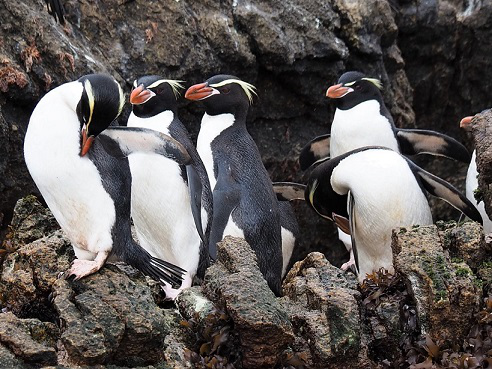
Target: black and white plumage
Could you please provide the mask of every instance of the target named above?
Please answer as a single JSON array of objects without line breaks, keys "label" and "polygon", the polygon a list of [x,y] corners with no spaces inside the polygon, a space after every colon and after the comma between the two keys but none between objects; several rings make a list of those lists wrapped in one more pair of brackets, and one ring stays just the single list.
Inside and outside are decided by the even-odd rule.
[{"label": "black and white plumage", "polygon": [[[483,229],[485,234],[488,234],[492,232],[492,221],[489,217],[485,210],[485,207],[483,201],[477,202],[475,196],[475,192],[478,188],[478,174],[476,162],[476,152],[474,149],[472,156],[467,172],[465,189],[466,187],[466,197],[476,206],[480,213],[483,219]],[[462,119],[460,123],[460,127],[463,128],[468,129],[472,123],[473,116],[469,116]]]},{"label": "black and white plumage", "polygon": [[96,74],[83,76],[79,80],[61,85],[47,93],[38,103],[31,116],[24,142],[24,155],[29,172],[50,209],[63,230],[71,241],[77,258],[68,272],[77,279],[100,270],[109,255],[122,260],[162,283],[167,282],[179,286],[182,280],[181,276],[184,271],[172,264],[153,257],[132,240],[130,228],[130,199],[131,177],[127,158],[119,159],[108,154],[103,147],[103,140],[115,147],[120,144],[110,135],[101,141],[98,136],[119,116],[124,104],[124,95],[118,83],[110,76]]},{"label": "black and white plumage", "polygon": [[[319,163],[331,157],[332,158],[358,148],[368,146],[383,146],[405,155],[429,154],[446,157],[469,163],[470,156],[466,148],[456,140],[446,135],[434,131],[415,129],[402,129],[396,128],[392,117],[385,105],[381,93],[382,84],[379,80],[367,77],[359,72],[351,71],[343,74],[336,85],[331,86],[326,92],[326,96],[336,101],[336,109],[330,134],[317,137],[305,146],[301,152],[299,159],[301,169],[305,170],[315,163]],[[340,240],[344,243],[349,252],[351,248],[348,237],[339,227],[338,231]],[[352,252],[349,261],[341,266],[345,270],[353,264],[353,256]]]},{"label": "black and white plumage", "polygon": [[305,170],[317,161],[337,156],[360,147],[376,145],[387,147],[405,155],[428,154],[446,157],[468,163],[471,158],[466,148],[456,140],[446,135],[434,131],[415,129],[400,129],[395,127],[393,119],[385,105],[380,90],[382,86],[379,80],[367,77],[359,72],[347,72],[342,75],[337,84],[328,88],[326,96],[336,101],[336,109],[330,134],[317,137],[305,146],[300,155],[301,169]]},{"label": "black and white plumage", "polygon": [[177,99],[181,85],[178,81],[166,79],[159,76],[145,76],[136,80],[130,98],[133,108],[128,120],[128,127],[143,127],[161,132],[170,136],[178,141],[185,147],[191,158],[189,166],[179,165],[173,160],[154,153],[135,152],[128,157],[133,180],[131,210],[137,236],[140,243],[151,255],[167,260],[186,270],[182,287],[177,290],[165,285],[164,289],[168,298],[175,298],[182,289],[191,286],[192,278],[197,274],[202,278],[208,263],[208,242],[201,239],[208,240],[212,215],[212,193],[205,168],[184,126],[177,116]]},{"label": "black and white plumage", "polygon": [[47,4],[48,13],[54,17],[56,21],[58,21],[61,25],[65,25],[65,20],[64,16],[65,14],[65,10],[63,4],[61,0],[45,0],[46,6]]},{"label": "black and white plumage", "polygon": [[[206,167],[213,191],[214,213],[210,242],[212,254],[216,253],[215,246],[224,236],[229,235],[245,238],[256,253],[259,267],[270,287],[275,294],[279,295],[281,288],[281,277],[283,268],[282,243],[292,245],[295,235],[285,227],[283,233],[291,233],[293,237],[287,237],[282,240],[282,222],[287,226],[292,219],[289,214],[283,214],[272,188],[271,180],[262,162],[258,148],[246,128],[246,118],[249,106],[255,92],[253,86],[233,76],[225,75],[217,75],[200,84],[192,86],[187,90],[185,97],[193,101],[201,100],[206,110],[202,119],[197,144],[197,149]],[[289,246],[285,246],[287,256]]]},{"label": "black and white plumage", "polygon": [[481,217],[478,211],[468,199],[451,185],[443,180],[427,172],[396,152],[385,147],[365,147],[340,155],[321,164],[312,171],[305,192],[305,199],[320,216],[334,221],[340,229],[351,236],[351,242],[360,282],[369,274],[384,268],[393,273],[391,242],[392,229],[399,227],[432,224],[432,217],[425,191],[448,202],[473,220],[481,222]]}]

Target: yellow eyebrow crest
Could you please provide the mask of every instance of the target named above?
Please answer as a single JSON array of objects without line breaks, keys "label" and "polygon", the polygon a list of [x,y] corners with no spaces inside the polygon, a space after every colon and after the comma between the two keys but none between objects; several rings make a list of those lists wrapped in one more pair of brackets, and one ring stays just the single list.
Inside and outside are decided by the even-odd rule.
[{"label": "yellow eyebrow crest", "polygon": [[369,78],[365,77],[361,79],[364,80],[365,80],[370,82],[374,84],[377,88],[381,90],[383,89],[383,85],[381,81],[379,79],[373,78]]},{"label": "yellow eyebrow crest", "polygon": [[90,112],[88,122],[87,120],[86,128],[88,129],[89,126],[91,122],[94,109],[95,99],[91,83],[90,83],[89,79],[86,79],[84,83],[84,88],[86,92],[88,99]]},{"label": "yellow eyebrow crest", "polygon": [[247,82],[241,80],[235,79],[227,79],[225,80],[215,84],[211,84],[208,86],[216,88],[232,83],[235,83],[241,86],[241,87],[246,94],[249,100],[250,104],[252,103],[253,99],[253,94],[257,95],[255,86]]},{"label": "yellow eyebrow crest", "polygon": [[168,83],[171,87],[176,98],[180,97],[180,89],[184,89],[184,87],[181,83],[185,81],[178,80],[163,79],[156,81],[147,87],[148,89],[153,88],[158,86],[163,83]]}]

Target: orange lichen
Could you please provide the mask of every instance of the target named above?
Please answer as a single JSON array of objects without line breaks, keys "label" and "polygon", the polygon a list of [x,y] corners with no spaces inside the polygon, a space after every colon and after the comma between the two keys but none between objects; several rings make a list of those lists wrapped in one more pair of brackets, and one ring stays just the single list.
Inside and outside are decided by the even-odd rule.
[{"label": "orange lichen", "polygon": [[6,66],[0,68],[0,91],[7,92],[9,88],[9,86],[14,84],[23,89],[28,83],[26,76],[23,72],[7,64]]},{"label": "orange lichen", "polygon": [[41,56],[39,50],[38,50],[36,45],[32,41],[31,45],[28,46],[22,51],[20,56],[23,61],[27,72],[30,72],[34,63],[39,63],[41,60]]}]

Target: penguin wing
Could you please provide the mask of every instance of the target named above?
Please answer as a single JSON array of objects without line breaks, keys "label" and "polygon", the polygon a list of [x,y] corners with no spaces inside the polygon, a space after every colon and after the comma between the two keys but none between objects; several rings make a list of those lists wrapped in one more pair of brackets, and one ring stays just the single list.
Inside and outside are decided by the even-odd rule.
[{"label": "penguin wing", "polygon": [[324,135],[318,136],[309,142],[301,151],[299,158],[300,167],[303,171],[307,169],[318,161],[328,159],[330,156],[330,134],[326,134]]},{"label": "penguin wing", "polygon": [[201,239],[206,246],[208,243],[205,238],[203,230],[201,215],[201,205],[202,191],[203,187],[199,176],[195,168],[191,165],[186,165],[186,171],[187,175],[189,192],[190,196],[192,213],[196,228]]},{"label": "penguin wing", "polygon": [[160,154],[173,160],[182,165],[186,165],[191,164],[192,160],[188,152],[180,143],[171,137],[160,132],[145,128],[135,127],[128,127],[123,126],[119,127],[110,127],[103,131],[97,137],[101,142],[105,150],[111,155],[119,158],[126,157],[132,153],[140,152]]},{"label": "penguin wing", "polygon": [[355,239],[355,230],[356,226],[355,211],[354,212],[355,207],[355,203],[354,198],[351,192],[352,191],[349,191],[348,196],[348,202],[349,222],[349,226],[350,234],[351,238],[352,250],[354,257],[355,262],[356,272],[359,273],[359,267],[358,254]]},{"label": "penguin wing", "polygon": [[291,182],[273,182],[273,188],[278,200],[281,201],[305,200],[305,192],[306,186],[302,184]]},{"label": "penguin wing", "polygon": [[427,154],[442,156],[463,162],[469,163],[471,158],[468,151],[460,142],[449,136],[433,131],[428,130],[406,129],[396,129],[396,135],[402,154],[406,155]]},{"label": "penguin wing", "polygon": [[231,213],[235,210],[239,203],[240,199],[240,188],[237,186],[231,186],[219,188],[216,187],[213,192],[213,217],[212,226],[209,243],[209,251],[210,257],[215,261],[217,257],[217,243],[222,240],[223,234],[229,220]]},{"label": "penguin wing", "polygon": [[473,204],[459,191],[449,183],[417,166],[417,165],[407,159],[407,161],[421,184],[429,193],[447,202],[471,219],[480,223],[483,224],[482,218],[479,212]]}]

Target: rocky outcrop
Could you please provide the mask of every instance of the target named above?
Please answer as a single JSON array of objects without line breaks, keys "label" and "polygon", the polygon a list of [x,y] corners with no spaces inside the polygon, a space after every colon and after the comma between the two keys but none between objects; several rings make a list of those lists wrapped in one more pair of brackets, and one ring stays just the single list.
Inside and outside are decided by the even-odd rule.
[{"label": "rocky outcrop", "polygon": [[492,214],[492,190],[491,186],[492,180],[492,143],[491,139],[492,119],[492,110],[488,109],[478,114],[473,118],[471,126],[473,136],[476,150],[476,160],[478,176],[479,190],[476,197],[484,202],[485,208],[488,214]]},{"label": "rocky outcrop", "polygon": [[469,330],[469,323],[479,310],[482,298],[482,289],[476,278],[467,264],[456,260],[452,262],[444,251],[437,227],[433,225],[422,227],[396,229],[393,233],[392,244],[395,268],[402,276],[416,303],[417,313],[422,334],[427,334],[435,341],[444,337],[457,343],[461,342]]},{"label": "rocky outcrop", "polygon": [[[20,368],[45,366],[74,367],[119,367],[205,368],[209,367],[248,368],[290,367],[297,368],[364,368],[405,367],[406,363],[420,363],[430,360],[445,366],[454,357],[470,360],[488,360],[488,342],[486,338],[492,314],[492,303],[483,304],[482,296],[489,294],[492,283],[492,264],[490,260],[490,245],[484,241],[481,227],[473,223],[441,223],[437,226],[418,227],[396,230],[393,235],[396,277],[383,272],[374,273],[359,287],[355,276],[331,265],[323,254],[315,252],[293,265],[283,282],[283,297],[277,297],[270,291],[257,265],[255,254],[243,239],[227,237],[218,244],[218,260],[207,270],[203,283],[185,290],[177,299],[175,305],[164,302],[161,288],[124,264],[107,264],[97,273],[77,281],[58,278],[60,273],[67,269],[74,257],[71,245],[60,230],[50,230],[50,214],[30,197],[18,202],[14,216],[12,244],[3,263],[0,280],[0,367]],[[30,241],[35,234],[43,238]],[[461,350],[453,353],[449,347]]]}]

